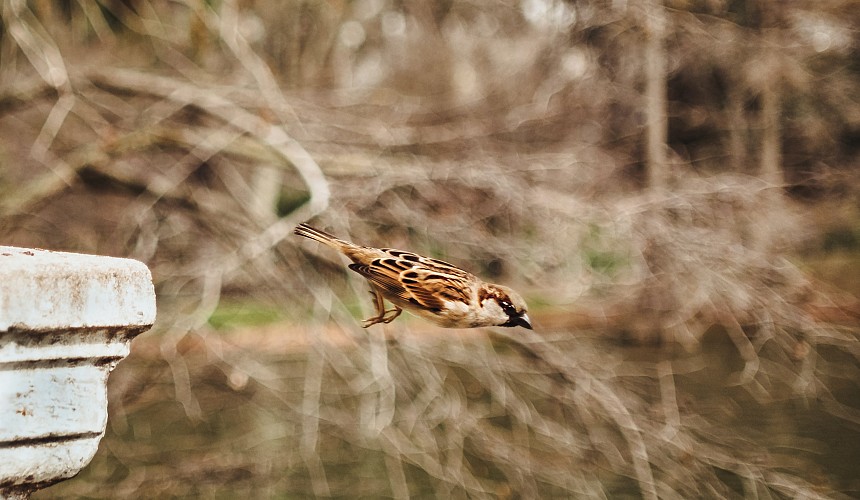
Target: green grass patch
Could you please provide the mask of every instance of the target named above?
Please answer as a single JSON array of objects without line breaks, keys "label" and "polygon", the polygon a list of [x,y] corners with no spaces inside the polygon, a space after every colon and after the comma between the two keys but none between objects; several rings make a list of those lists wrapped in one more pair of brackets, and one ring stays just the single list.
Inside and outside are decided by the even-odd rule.
[{"label": "green grass patch", "polygon": [[628,255],[617,250],[624,248],[623,242],[619,241],[617,236],[595,224],[591,224],[587,235],[581,243],[581,255],[587,267],[593,272],[610,279],[615,278],[621,270],[630,266]]},{"label": "green grass patch", "polygon": [[221,330],[246,326],[260,326],[282,321],[288,317],[283,308],[259,302],[245,301],[241,302],[222,302],[209,318],[208,323],[216,329]]}]

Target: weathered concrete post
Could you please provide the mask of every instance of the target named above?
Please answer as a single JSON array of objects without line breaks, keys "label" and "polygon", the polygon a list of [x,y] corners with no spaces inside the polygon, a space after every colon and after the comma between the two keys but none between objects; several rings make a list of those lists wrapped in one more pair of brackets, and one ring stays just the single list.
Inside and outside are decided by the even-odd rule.
[{"label": "weathered concrete post", "polygon": [[0,498],[26,498],[33,491],[77,474],[94,456],[107,424],[107,401],[106,384],[109,373],[128,353],[131,339],[150,328],[155,319],[155,296],[149,270],[144,264],[133,260],[0,246]]}]

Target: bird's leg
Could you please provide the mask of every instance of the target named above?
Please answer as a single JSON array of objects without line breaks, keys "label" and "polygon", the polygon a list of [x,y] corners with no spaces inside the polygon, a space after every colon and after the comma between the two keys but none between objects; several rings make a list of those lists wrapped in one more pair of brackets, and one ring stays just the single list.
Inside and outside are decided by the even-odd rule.
[{"label": "bird's leg", "polygon": [[[363,328],[367,328],[378,323],[389,323],[392,321],[402,313],[402,309],[396,306],[392,309],[386,310],[383,295],[375,288],[371,288],[370,293],[374,298],[374,304],[376,311],[376,316],[364,320]],[[393,315],[387,316],[386,315],[393,312]]]},{"label": "bird's leg", "polygon": [[385,313],[389,313],[393,312],[394,314],[391,315],[384,318],[383,317],[383,322],[387,324],[391,322],[395,319],[402,313],[403,309],[395,305],[394,309],[386,310]]},{"label": "bird's leg", "polygon": [[372,287],[370,293],[373,297],[375,307],[377,315],[373,317],[364,320],[363,328],[367,328],[373,325],[384,321],[384,317],[386,312],[384,308],[384,300],[381,294],[376,289]]}]

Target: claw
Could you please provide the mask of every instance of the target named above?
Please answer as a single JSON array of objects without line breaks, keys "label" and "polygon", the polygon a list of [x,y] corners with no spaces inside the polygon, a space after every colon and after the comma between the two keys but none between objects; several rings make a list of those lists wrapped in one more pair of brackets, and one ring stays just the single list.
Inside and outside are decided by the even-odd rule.
[{"label": "claw", "polygon": [[391,313],[395,313],[389,317],[383,317],[383,322],[387,324],[391,322],[395,319],[402,313],[403,309],[399,307],[398,308],[396,305],[394,309],[386,310],[383,316],[386,314]]},{"label": "claw", "polygon": [[[374,301],[374,305],[376,309],[377,315],[368,319],[364,320],[363,329],[379,323],[389,323],[399,316],[402,312],[402,308],[396,306],[392,309],[386,310],[384,307],[384,299],[381,293],[375,289],[371,289],[369,293],[373,296]],[[389,316],[385,316],[390,313],[394,313]]]},{"label": "claw", "polygon": [[374,317],[374,318],[365,319],[362,325],[363,328],[368,328],[373,325],[379,323],[383,321],[382,319],[378,317]]},{"label": "claw", "polygon": [[[367,328],[373,325],[380,323],[388,324],[398,317],[402,312],[402,308],[395,306],[395,309],[384,310],[380,315],[369,318],[364,321],[363,328]],[[392,312],[394,314],[387,315]]]}]

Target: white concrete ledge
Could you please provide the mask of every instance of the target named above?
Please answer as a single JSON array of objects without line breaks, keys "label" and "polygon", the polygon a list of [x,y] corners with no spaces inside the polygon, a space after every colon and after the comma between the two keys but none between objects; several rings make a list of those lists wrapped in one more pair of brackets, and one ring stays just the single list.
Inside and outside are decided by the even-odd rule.
[{"label": "white concrete ledge", "polygon": [[0,497],[25,497],[34,490],[77,474],[94,456],[107,423],[107,377],[116,364],[128,354],[131,339],[150,328],[155,319],[155,296],[149,270],[144,264],[133,260],[0,246]]},{"label": "white concrete ledge", "polygon": [[13,328],[30,330],[55,329],[60,322],[67,328],[103,326],[153,325],[155,314],[154,294],[149,269],[143,264],[135,260],[0,246],[0,332]]}]

